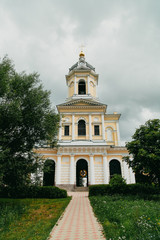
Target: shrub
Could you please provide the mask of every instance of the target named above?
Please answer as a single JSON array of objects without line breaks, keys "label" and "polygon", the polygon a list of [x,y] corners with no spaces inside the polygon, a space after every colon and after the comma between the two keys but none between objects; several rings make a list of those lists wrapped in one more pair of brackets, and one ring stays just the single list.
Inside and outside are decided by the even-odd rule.
[{"label": "shrub", "polygon": [[111,193],[111,189],[110,185],[102,184],[98,184],[100,185],[93,185],[89,186],[89,196],[95,196],[99,195],[103,196]]},{"label": "shrub", "polygon": [[89,186],[89,196],[93,196],[102,195],[100,196],[108,195],[121,194],[128,195],[132,195],[147,196],[155,194],[160,194],[160,189],[158,188],[153,185],[136,184],[125,184],[125,183],[121,185],[108,184],[104,185],[105,184],[99,185],[93,185]]},{"label": "shrub", "polygon": [[125,179],[122,178],[121,175],[115,174],[111,179],[109,184],[111,188],[111,192],[112,194],[115,193],[125,193],[126,191],[126,185],[127,187]]},{"label": "shrub", "polygon": [[122,186],[126,185],[126,180],[125,179],[121,177],[122,176],[118,174],[114,174],[112,178],[111,178],[109,183],[111,186],[124,185]]},{"label": "shrub", "polygon": [[160,192],[159,188],[153,185],[145,184],[135,183],[137,184],[128,184],[127,186],[126,193],[134,195],[144,195],[159,194]]},{"label": "shrub", "polygon": [[5,187],[1,188],[0,193],[0,197],[7,198],[48,198],[52,199],[57,198],[66,198],[67,196],[67,191],[54,186],[25,186],[27,187],[23,187],[23,189],[12,189],[14,188]]}]

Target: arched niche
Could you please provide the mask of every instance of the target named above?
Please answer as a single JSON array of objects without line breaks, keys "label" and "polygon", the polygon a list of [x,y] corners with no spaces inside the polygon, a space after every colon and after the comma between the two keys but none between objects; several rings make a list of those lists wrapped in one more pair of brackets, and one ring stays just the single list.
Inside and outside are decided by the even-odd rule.
[{"label": "arched niche", "polygon": [[107,137],[107,141],[113,141],[113,129],[111,127],[107,127],[106,129]]}]

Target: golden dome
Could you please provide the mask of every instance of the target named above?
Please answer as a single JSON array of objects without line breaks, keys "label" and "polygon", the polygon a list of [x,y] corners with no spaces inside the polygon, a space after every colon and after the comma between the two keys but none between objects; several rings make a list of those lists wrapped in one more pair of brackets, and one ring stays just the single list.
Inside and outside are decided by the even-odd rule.
[{"label": "golden dome", "polygon": [[85,55],[82,50],[79,55],[79,57],[84,57]]}]

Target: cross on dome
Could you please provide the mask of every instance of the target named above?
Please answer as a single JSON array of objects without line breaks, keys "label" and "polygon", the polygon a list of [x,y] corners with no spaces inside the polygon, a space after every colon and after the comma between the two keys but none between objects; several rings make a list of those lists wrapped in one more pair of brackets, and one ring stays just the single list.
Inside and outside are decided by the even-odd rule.
[{"label": "cross on dome", "polygon": [[83,51],[83,50],[85,47],[85,45],[81,44],[80,47],[81,51],[79,55],[79,57],[84,57],[85,55]]}]

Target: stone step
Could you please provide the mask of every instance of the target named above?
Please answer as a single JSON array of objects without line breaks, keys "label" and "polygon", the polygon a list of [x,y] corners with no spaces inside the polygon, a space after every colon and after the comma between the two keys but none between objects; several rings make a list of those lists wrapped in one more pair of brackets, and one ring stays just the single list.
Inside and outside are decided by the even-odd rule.
[{"label": "stone step", "polygon": [[75,187],[73,191],[76,192],[88,192],[89,190],[89,188],[87,187]]}]

